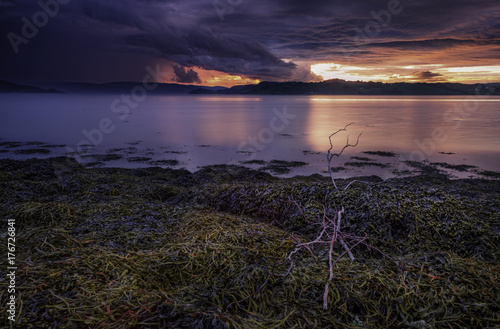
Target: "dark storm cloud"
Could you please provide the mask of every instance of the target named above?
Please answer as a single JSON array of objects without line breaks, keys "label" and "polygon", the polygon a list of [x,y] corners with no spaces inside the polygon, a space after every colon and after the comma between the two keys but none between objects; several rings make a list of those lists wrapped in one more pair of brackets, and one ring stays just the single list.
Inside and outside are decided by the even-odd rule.
[{"label": "dark storm cloud", "polygon": [[[441,49],[445,47],[451,48],[475,43],[485,46],[489,44],[497,47],[500,36],[498,25],[500,10],[500,4],[492,1],[481,1],[475,2],[455,1],[451,3],[447,1],[440,2],[423,1],[415,2],[401,1],[401,12],[387,18],[381,14],[387,12],[386,1],[370,2],[366,1],[360,4],[357,10],[348,12],[344,15],[338,15],[330,20],[320,19],[312,21],[304,19],[301,24],[300,29],[293,29],[288,32],[280,33],[280,42],[273,45],[279,53],[287,53],[291,58],[306,57],[321,60],[343,60],[343,54],[346,49],[353,51],[365,51],[376,50],[377,55],[383,53],[379,47],[387,48],[386,53],[390,55],[390,48],[402,49],[407,48],[414,48]],[[349,10],[344,7],[344,12]],[[387,25],[381,24],[388,21]]]},{"label": "dark storm cloud", "polygon": [[422,49],[434,49],[438,50],[446,48],[452,48],[458,46],[472,46],[487,45],[500,46],[500,40],[484,40],[462,39],[457,39],[448,38],[444,39],[435,39],[412,41],[395,41],[383,43],[374,43],[369,46],[376,47],[381,47],[403,49],[407,50]]},{"label": "dark storm cloud", "polygon": [[[7,36],[10,31],[22,36],[22,16],[32,20],[34,14],[42,9],[36,1],[18,0],[0,2],[1,69],[0,78],[24,75],[31,78],[104,80],[123,79],[127,77],[140,78],[146,64],[161,59],[192,70],[194,66],[262,80],[302,79],[310,76],[298,62],[314,63],[319,61],[369,63],[390,63],[395,56],[404,57],[407,52],[430,53],[452,51],[466,47],[481,47],[481,60],[487,62],[497,60],[500,40],[500,3],[496,0],[444,0],[440,1],[422,0],[354,0],[350,1],[330,0],[246,0],[225,2],[230,10],[221,15],[213,6],[213,0],[182,1],[178,0],[107,0],[65,0],[66,4],[60,4],[59,12],[27,43],[18,45],[19,54],[15,55]],[[390,6],[398,9],[396,13],[389,13]],[[43,4],[59,0],[42,0]]]},{"label": "dark storm cloud", "polygon": [[[110,1],[74,0],[61,7],[60,13],[50,21],[33,39],[27,38],[29,42],[16,44],[22,56],[13,56],[13,48],[7,37],[3,39],[2,55],[21,65],[21,58],[31,66],[37,61],[46,67],[54,67],[54,63],[61,61],[61,53],[65,53],[76,62],[85,62],[87,66],[95,65],[102,66],[111,51],[120,55],[133,54],[137,56],[162,58],[188,67],[197,66],[209,70],[217,70],[231,74],[274,80],[291,78],[296,65],[284,61],[272,53],[257,40],[244,35],[240,36],[231,36],[224,33],[214,33],[209,24],[198,24],[198,20],[207,15],[217,24],[221,24],[217,17],[211,1],[193,1],[188,3],[177,1],[145,1],[132,0]],[[9,3],[10,8],[2,14],[1,34],[6,36],[13,31],[23,39],[21,16],[30,19],[41,8],[21,2]],[[48,48],[52,48],[53,56],[48,63],[42,63],[40,54]],[[85,47],[71,47],[76,39],[85,43]],[[63,50],[64,46],[62,38],[69,48]],[[90,60],[86,55],[97,56]]]},{"label": "dark storm cloud", "polygon": [[201,84],[202,82],[200,78],[199,77],[198,73],[191,69],[186,70],[185,68],[180,66],[181,65],[174,65],[172,66],[174,71],[175,77],[174,81],[184,83],[196,83]]},{"label": "dark storm cloud", "polygon": [[429,80],[437,78],[442,77],[442,74],[438,73],[436,73],[429,71],[425,71],[417,74],[416,77],[421,80]]}]

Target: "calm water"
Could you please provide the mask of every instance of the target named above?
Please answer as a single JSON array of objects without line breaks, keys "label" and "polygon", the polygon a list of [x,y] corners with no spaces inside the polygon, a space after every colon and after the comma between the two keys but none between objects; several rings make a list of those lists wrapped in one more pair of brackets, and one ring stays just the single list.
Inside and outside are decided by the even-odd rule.
[{"label": "calm water", "polygon": [[[153,160],[177,159],[182,167],[193,170],[202,165],[231,163],[236,164],[250,160],[300,160],[309,164],[293,173],[319,173],[326,168],[325,153],[329,147],[328,136],[352,121],[356,123],[333,140],[337,150],[343,146],[348,135],[352,142],[362,132],[358,147],[346,150],[346,154],[333,165],[339,165],[364,151],[396,151],[400,156],[393,158],[371,156],[378,161],[391,164],[391,169],[371,168],[371,172],[387,177],[402,160],[422,160],[475,165],[488,170],[500,170],[500,97],[398,96],[201,96],[149,96],[144,99],[123,99],[119,96],[109,95],[23,94],[1,94],[0,102],[0,142],[12,141],[27,142],[38,141],[51,144],[65,144],[67,147],[51,148],[51,156],[71,153],[83,162],[92,161],[88,154],[123,154],[123,160],[106,162],[106,166],[136,167],[148,166],[148,162],[130,162],[125,159],[132,157],[147,157]],[[27,158],[34,156],[15,154],[16,150],[33,147],[24,145],[17,148],[9,148],[4,145],[0,157]],[[354,168],[338,174],[344,176],[358,175],[367,170]]]}]

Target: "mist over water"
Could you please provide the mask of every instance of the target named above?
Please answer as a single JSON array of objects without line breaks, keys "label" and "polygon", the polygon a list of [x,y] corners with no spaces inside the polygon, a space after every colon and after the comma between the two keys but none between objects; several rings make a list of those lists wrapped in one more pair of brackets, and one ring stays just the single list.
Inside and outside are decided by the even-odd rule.
[{"label": "mist over water", "polygon": [[[123,160],[108,162],[106,166],[134,167],[147,166],[147,163],[126,161],[127,156],[146,157],[156,160],[177,159],[180,167],[195,170],[202,165],[236,163],[251,160],[297,160],[309,163],[294,173],[319,173],[326,168],[325,154],[329,147],[328,135],[352,122],[356,123],[334,138],[335,147],[342,148],[349,134],[351,142],[355,142],[359,133],[363,133],[356,148],[347,149],[342,161],[348,161],[349,157],[365,151],[392,151],[401,155],[395,159],[376,158],[380,161],[393,163],[397,160],[426,160],[475,165],[487,170],[500,170],[500,97],[410,96],[232,96],[201,95],[163,96],[150,96],[139,102],[123,102],[120,95],[18,94],[1,94],[0,102],[0,142],[11,141],[27,142],[38,141],[51,144],[66,144],[64,148],[54,149],[49,156],[69,154],[80,156],[94,154],[125,153]],[[16,154],[10,150],[0,154],[1,158],[30,158],[34,155]],[[338,175],[360,174],[355,171]],[[81,147],[86,143],[93,147]]]}]

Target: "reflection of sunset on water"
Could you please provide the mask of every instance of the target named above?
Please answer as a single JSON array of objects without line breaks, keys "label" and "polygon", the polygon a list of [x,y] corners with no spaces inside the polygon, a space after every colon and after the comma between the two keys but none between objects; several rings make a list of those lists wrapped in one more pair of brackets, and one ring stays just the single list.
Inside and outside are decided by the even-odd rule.
[{"label": "reflection of sunset on water", "polygon": [[[451,97],[429,96],[416,98],[409,96],[401,97],[373,96],[359,97],[355,99],[343,96],[310,97],[308,104],[308,115],[305,127],[307,141],[314,151],[323,151],[329,147],[327,136],[347,123],[355,122],[343,136],[336,139],[337,143],[342,144],[349,134],[352,141],[360,132],[364,132],[360,145],[364,148],[373,148],[407,152],[421,147],[426,149],[437,148],[429,144],[435,130],[443,130],[444,137],[439,140],[439,148],[453,150],[466,153],[478,151],[496,152],[498,145],[490,142],[479,145],[476,140],[485,134],[484,127],[476,127],[475,122],[479,119],[473,117],[458,119],[465,122],[460,129],[455,128],[456,122],[442,119],[446,111],[460,105],[461,101]],[[479,99],[480,102],[491,102],[477,110],[490,117],[494,117],[495,102],[500,99]],[[463,103],[468,98],[463,98]]]},{"label": "reflection of sunset on water", "polygon": [[[347,149],[342,161],[347,161],[351,155],[365,151],[392,151],[407,156],[413,153],[413,157],[445,161],[468,162],[494,171],[500,161],[500,139],[498,109],[499,97],[481,98],[477,102],[469,97],[443,96],[358,96],[277,96],[188,95],[182,96],[150,96],[137,108],[132,110],[126,121],[120,122],[117,117],[111,117],[116,127],[112,134],[106,134],[96,151],[103,152],[108,148],[120,148],[132,141],[141,141],[153,149],[165,148],[169,151],[182,151],[185,156],[178,157],[192,170],[203,164],[236,163],[254,159],[268,161],[276,159],[292,161],[299,160],[310,164],[305,170],[311,173],[320,171],[324,167],[325,153],[329,148],[328,135],[349,123],[356,122],[345,132],[340,133],[333,140],[335,148],[342,148],[349,134],[352,142],[363,131],[358,147]],[[5,137],[14,140],[32,140],[43,139],[51,143],[75,145],[82,139],[82,130],[88,130],[101,120],[102,113],[114,114],[108,110],[114,96],[21,95],[4,96],[4,120],[0,122],[0,128]],[[41,96],[48,112],[32,110],[39,103]],[[15,128],[23,125],[38,128],[21,132]],[[291,116],[289,120],[280,121],[278,113],[286,113]],[[59,119],[57,121],[44,119],[47,113]],[[443,159],[439,152],[456,154]]]},{"label": "reflection of sunset on water", "polygon": [[207,143],[225,145],[234,143],[235,140],[244,140],[252,131],[253,123],[257,123],[262,121],[262,110],[251,111],[255,107],[259,107],[260,97],[193,97],[189,98],[181,96],[176,98],[175,109],[172,109],[172,97],[164,97],[164,111],[157,111],[158,117],[155,119],[157,128],[165,131],[165,144],[185,144],[191,142],[201,144]]}]

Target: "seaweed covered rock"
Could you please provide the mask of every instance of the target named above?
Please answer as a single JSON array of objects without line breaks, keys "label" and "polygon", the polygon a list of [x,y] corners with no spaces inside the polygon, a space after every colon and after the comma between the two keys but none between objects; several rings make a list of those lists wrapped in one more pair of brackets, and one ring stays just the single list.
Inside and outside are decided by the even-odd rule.
[{"label": "seaweed covered rock", "polygon": [[[492,328],[500,326],[500,241],[500,182],[491,180],[447,180],[437,176],[383,181],[372,177],[368,183],[353,183],[346,191],[333,191],[330,181],[317,176],[279,179],[264,173],[237,166],[210,166],[193,173],[182,170],[153,168],[137,169],[59,167],[61,159],[40,161],[0,161],[0,218],[15,218],[20,242],[16,246],[16,287],[21,293],[16,306],[19,311],[18,326],[28,328],[329,328]],[[328,311],[322,305],[329,269],[326,245],[296,252],[292,267],[288,258],[298,243],[311,241],[318,232],[318,221],[325,216],[330,218],[343,206],[345,211],[342,221],[343,233],[369,237],[365,246],[354,250],[356,261],[341,257],[334,265],[328,295]],[[0,296],[0,312],[6,312],[7,293]],[[342,247],[334,247],[335,257],[342,255]],[[351,180],[338,180],[338,186],[345,187]],[[2,317],[0,324],[8,327],[7,319]],[[6,289],[6,280],[0,282],[0,289]]]},{"label": "seaweed covered rock", "polygon": [[216,184],[225,183],[248,182],[258,183],[261,182],[270,182],[278,180],[270,174],[250,169],[246,167],[234,165],[212,165],[210,166],[205,166],[194,174],[194,178],[198,184],[209,183],[218,183]]},{"label": "seaweed covered rock", "polygon": [[[325,206],[329,212],[344,207],[346,210],[343,225],[349,232],[358,235],[368,234],[371,238],[384,242],[380,246],[389,243],[404,250],[415,252],[419,250],[452,251],[465,256],[499,259],[499,249],[494,247],[499,245],[499,214],[500,204],[497,193],[493,200],[482,197],[472,197],[465,182],[441,181],[441,188],[402,181],[383,182],[372,185],[357,184],[342,192],[334,191],[328,182],[315,183],[286,179],[274,183],[216,184],[205,184],[198,191],[196,201],[219,210],[254,216],[268,222],[277,221],[285,228],[305,234],[311,233],[310,222],[318,221],[322,217]],[[457,190],[463,190],[463,195]]]}]

